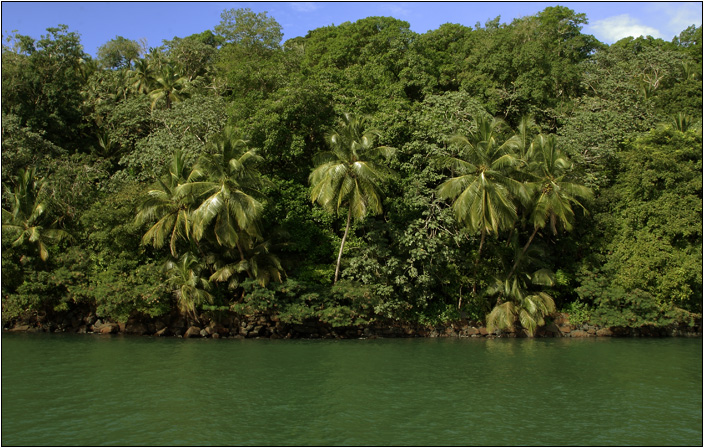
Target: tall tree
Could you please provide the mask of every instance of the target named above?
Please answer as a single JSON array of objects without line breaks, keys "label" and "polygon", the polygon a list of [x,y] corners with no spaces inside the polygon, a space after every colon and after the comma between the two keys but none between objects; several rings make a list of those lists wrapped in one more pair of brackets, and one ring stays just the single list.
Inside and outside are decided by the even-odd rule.
[{"label": "tall tree", "polygon": [[150,91],[149,95],[152,100],[152,108],[153,110],[159,100],[164,99],[167,110],[171,108],[172,103],[180,101],[189,96],[185,89],[188,84],[186,77],[182,76],[174,65],[170,64],[166,64],[155,78],[153,83],[154,89]]},{"label": "tall tree", "polygon": [[180,150],[176,150],[169,167],[169,173],[158,181],[160,187],[149,190],[146,198],[139,207],[136,219],[136,224],[152,223],[156,218],[156,222],[151,226],[142,238],[142,245],[151,244],[156,248],[162,247],[168,238],[170,251],[174,258],[178,257],[176,245],[179,239],[189,240],[191,234],[192,220],[191,216],[194,199],[192,195],[184,194],[176,189],[180,184],[185,183],[188,174],[184,156]]},{"label": "tall tree", "polygon": [[28,127],[35,132],[43,132],[45,139],[61,147],[75,150],[89,144],[82,131],[85,125],[81,113],[81,90],[84,77],[81,73],[81,63],[90,57],[83,52],[78,33],[70,32],[65,24],[54,28],[47,28],[48,34],[36,41],[28,36],[16,35],[15,37],[20,43],[17,53],[4,48],[2,54],[2,111],[7,114],[13,114],[19,117],[22,125]]},{"label": "tall tree", "polygon": [[394,154],[395,149],[387,146],[375,146],[374,142],[381,132],[367,127],[367,119],[346,112],[341,126],[326,137],[331,151],[320,153],[316,158],[316,166],[310,175],[309,180],[312,187],[310,195],[312,202],[316,202],[329,212],[335,214],[339,213],[342,208],[348,209],[345,231],[341,243],[336,265],[334,284],[338,280],[342,254],[352,218],[362,220],[369,213],[378,214],[382,213],[381,189],[384,182],[392,176],[393,172],[381,162],[380,157],[389,158]]},{"label": "tall tree", "polygon": [[152,66],[150,64],[146,59],[136,59],[134,66],[134,70],[130,72],[132,82],[131,86],[137,93],[149,93],[150,90],[155,80]]},{"label": "tall tree", "polygon": [[[475,118],[473,131],[469,137],[457,136],[452,140],[459,144],[459,153],[455,156],[445,157],[442,161],[444,165],[452,170],[453,176],[439,186],[437,191],[440,198],[452,200],[454,213],[458,221],[472,233],[481,232],[481,238],[475,265],[475,272],[487,234],[492,233],[497,235],[500,231],[512,228],[517,218],[516,208],[514,198],[525,200],[525,191],[522,183],[511,177],[511,172],[520,162],[511,149],[518,143],[514,137],[499,144],[499,130],[503,123],[500,119],[481,116]],[[476,293],[476,279],[473,289]]]},{"label": "tall tree", "polygon": [[240,243],[240,234],[245,233],[252,236],[259,235],[258,222],[264,207],[262,201],[264,197],[261,190],[265,183],[256,166],[263,161],[255,149],[250,149],[235,128],[227,127],[208,144],[209,153],[201,157],[189,176],[188,181],[176,189],[182,194],[192,193],[198,197],[199,204],[193,214],[193,234],[196,240],[200,240],[211,226],[217,244],[229,248],[238,248],[243,259],[244,257]]},{"label": "tall tree", "polygon": [[[529,183],[529,188],[533,193],[530,215],[528,219],[533,227],[533,231],[522,251],[521,256],[525,253],[539,230],[549,224],[553,234],[557,234],[559,228],[563,228],[566,232],[572,230],[574,217],[572,203],[586,211],[580,200],[591,199],[593,195],[590,189],[575,182],[571,182],[569,177],[572,165],[564,153],[557,147],[555,135],[544,135],[540,134],[534,141],[528,156],[529,164],[527,169],[532,179]],[[514,273],[519,263],[520,257],[518,257],[508,277]]]},{"label": "tall tree", "polygon": [[224,38],[225,42],[237,44],[252,49],[279,49],[283,34],[280,26],[273,17],[267,17],[267,12],[254,13],[250,8],[228,9],[221,13],[221,21],[215,28],[216,33]]},{"label": "tall tree", "polygon": [[113,69],[132,68],[132,62],[136,60],[142,52],[142,48],[138,42],[117,35],[115,38],[102,45],[98,50],[98,58],[101,64],[105,67]]}]

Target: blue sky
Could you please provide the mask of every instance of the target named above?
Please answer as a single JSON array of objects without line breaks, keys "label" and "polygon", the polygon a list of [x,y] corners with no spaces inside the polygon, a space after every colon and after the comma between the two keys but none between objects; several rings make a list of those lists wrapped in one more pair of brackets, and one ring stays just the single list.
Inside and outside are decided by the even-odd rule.
[{"label": "blue sky", "polygon": [[562,5],[586,15],[590,23],[583,28],[584,33],[595,35],[601,41],[609,44],[627,36],[650,35],[668,40],[690,25],[702,25],[702,2],[14,2],[2,1],[2,36],[14,30],[38,39],[48,27],[64,24],[69,25],[69,30],[79,32],[85,52],[95,55],[99,46],[119,35],[133,40],[146,39],[149,46],[159,46],[164,39],[181,37],[211,29],[220,22],[220,14],[224,9],[248,7],[256,12],[267,11],[283,28],[284,40],[305,34],[315,28],[352,21],[371,16],[388,16],[407,21],[414,32],[423,33],[437,28],[444,23],[459,23],[470,27],[501,15],[501,22],[509,22],[515,18],[534,14],[549,6]]}]

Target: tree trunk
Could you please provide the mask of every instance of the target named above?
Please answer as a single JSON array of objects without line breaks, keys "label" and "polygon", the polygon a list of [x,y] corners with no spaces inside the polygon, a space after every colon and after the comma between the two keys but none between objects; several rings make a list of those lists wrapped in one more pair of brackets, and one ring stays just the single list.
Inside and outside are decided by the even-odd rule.
[{"label": "tree trunk", "polygon": [[[240,245],[239,240],[236,244],[236,246],[238,250],[240,256],[240,260],[241,262],[245,261],[245,257],[242,249]],[[247,273],[247,274],[250,279],[254,279],[254,277],[251,272],[248,266]]]},{"label": "tree trunk", "polygon": [[524,247],[520,255],[516,260],[512,268],[512,269],[507,278],[511,279],[511,277],[514,273],[520,261],[520,260],[525,254],[532,241],[537,233],[537,231],[540,229],[536,227],[530,237],[528,241]]},{"label": "tree trunk", "polygon": [[473,292],[475,295],[476,293],[476,285],[477,281],[476,281],[478,266],[486,234],[486,229],[484,228],[483,227],[480,243],[479,249],[477,255],[474,266]]},{"label": "tree trunk", "polygon": [[348,211],[348,215],[347,222],[345,232],[342,239],[340,248],[337,260],[335,275],[333,284],[337,284],[336,283],[339,277],[339,273],[342,254],[345,243],[348,233],[350,225],[351,217],[351,206]]}]

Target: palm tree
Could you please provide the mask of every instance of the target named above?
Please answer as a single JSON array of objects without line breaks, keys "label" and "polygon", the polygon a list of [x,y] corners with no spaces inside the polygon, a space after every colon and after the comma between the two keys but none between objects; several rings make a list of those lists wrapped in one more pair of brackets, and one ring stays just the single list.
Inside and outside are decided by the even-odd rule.
[{"label": "palm tree", "polygon": [[521,160],[525,161],[528,153],[529,153],[531,144],[531,130],[536,127],[536,123],[532,117],[526,115],[521,117],[517,126],[514,142],[516,142],[515,149],[516,154]]},{"label": "palm tree", "polygon": [[163,51],[163,47],[150,47],[148,51],[146,52],[145,57],[149,62],[151,66],[153,66],[156,70],[160,70],[163,66],[167,64],[166,56]]},{"label": "palm tree", "polygon": [[[224,282],[230,280],[229,287],[233,289],[239,286],[241,280],[237,274],[246,274],[249,278],[258,282],[261,286],[265,286],[272,280],[282,283],[285,272],[278,257],[272,251],[274,244],[269,240],[264,241],[259,238],[244,234],[239,237],[242,250],[241,259],[235,262],[217,262],[213,265],[216,270],[210,277],[210,281]],[[225,256],[231,260],[236,258],[226,250]]]},{"label": "palm tree", "polygon": [[193,236],[199,241],[211,224],[218,245],[228,248],[238,248],[243,259],[242,247],[238,243],[243,232],[251,236],[259,236],[257,222],[263,210],[261,187],[266,183],[255,166],[264,159],[255,150],[247,147],[247,142],[240,137],[234,128],[227,127],[208,144],[209,153],[201,157],[189,176],[188,181],[177,188],[180,195],[193,194],[200,203],[193,213]]},{"label": "palm tree", "polygon": [[519,260],[518,274],[513,278],[510,274],[504,278],[495,278],[493,284],[483,291],[483,296],[496,299],[495,305],[486,318],[488,330],[492,332],[497,328],[502,329],[513,329],[517,320],[530,336],[533,336],[537,327],[544,324],[544,317],[556,310],[553,298],[543,291],[535,291],[535,286],[555,286],[555,277],[553,272],[545,267],[545,251],[539,246],[533,246],[521,257],[522,248],[519,243],[518,236],[514,234],[509,241],[513,254],[502,258],[502,265],[506,272],[514,260]]},{"label": "palm tree", "polygon": [[573,203],[586,210],[578,199],[590,199],[593,194],[589,188],[575,183],[569,182],[568,177],[572,164],[564,154],[557,147],[554,135],[538,135],[534,141],[528,156],[529,162],[527,170],[531,178],[527,188],[532,191],[532,204],[529,221],[533,226],[533,231],[521,254],[517,259],[508,277],[514,273],[521,258],[525,253],[539,230],[543,228],[549,223],[553,234],[557,234],[559,226],[566,231],[573,230],[572,222],[574,218]]},{"label": "palm tree", "polygon": [[[514,277],[511,281],[510,277],[502,281],[497,279],[484,293],[488,296],[498,296],[497,304],[486,318],[488,332],[492,332],[496,329],[514,329],[515,322],[519,321],[530,337],[534,336],[537,327],[545,324],[544,317],[555,311],[555,304],[553,298],[543,291],[527,292],[525,283]],[[547,284],[547,273],[538,271],[531,278],[534,284]]]},{"label": "palm tree", "polygon": [[147,60],[143,58],[135,61],[134,70],[130,73],[132,81],[131,86],[136,92],[148,94],[154,82],[153,71],[151,66]]},{"label": "palm tree", "polygon": [[338,280],[342,254],[350,226],[351,219],[362,220],[369,213],[378,214],[382,213],[381,187],[386,180],[393,176],[393,172],[379,161],[380,157],[390,158],[396,149],[385,146],[374,146],[374,139],[380,135],[379,130],[366,128],[367,122],[366,117],[357,117],[349,113],[345,113],[341,127],[329,134],[326,138],[330,151],[320,153],[316,158],[316,166],[309,176],[311,187],[311,201],[320,205],[329,213],[338,214],[342,208],[347,208],[347,221],[336,264],[334,283]]},{"label": "palm tree", "polygon": [[150,243],[156,248],[162,248],[168,237],[171,254],[177,258],[176,242],[180,239],[189,239],[192,225],[191,211],[194,201],[192,196],[176,190],[178,186],[186,181],[187,172],[185,162],[185,157],[181,150],[176,150],[169,167],[169,173],[162,179],[158,179],[159,187],[148,191],[147,197],[140,206],[136,218],[136,223],[140,225],[156,221],[145,234],[142,239],[142,244],[146,245]]},{"label": "palm tree", "polygon": [[115,80],[113,98],[114,101],[126,100],[127,96],[130,91],[129,86],[130,70],[126,68],[123,68],[113,72],[115,75]]},{"label": "palm tree", "polygon": [[90,78],[91,75],[96,72],[100,69],[97,61],[91,58],[84,59],[82,58],[79,62],[78,70],[78,74],[83,84],[86,84]]},{"label": "palm tree", "polygon": [[46,184],[44,180],[38,180],[35,176],[35,170],[31,168],[26,170],[20,169],[14,188],[3,185],[9,200],[9,209],[2,208],[2,229],[12,240],[12,247],[19,247],[27,243],[35,244],[38,249],[41,261],[46,261],[49,256],[47,244],[56,243],[70,236],[66,231],[54,228],[57,222],[47,223],[47,213],[48,204],[43,197],[42,192]]},{"label": "palm tree", "polygon": [[517,218],[516,208],[513,198],[526,199],[524,187],[521,182],[511,177],[513,169],[519,164],[519,160],[512,151],[513,147],[518,145],[518,140],[515,136],[500,145],[497,140],[500,129],[503,123],[500,119],[485,117],[475,118],[474,129],[469,138],[461,136],[453,137],[452,142],[459,144],[460,150],[457,156],[445,157],[442,161],[446,167],[452,170],[454,176],[438,186],[438,196],[443,199],[451,199],[453,203],[453,210],[457,220],[471,232],[481,232],[481,238],[475,265],[475,280],[473,289],[476,294],[476,270],[487,234],[492,232],[498,235],[499,231],[512,228]]},{"label": "palm tree", "polygon": [[178,304],[179,310],[185,315],[189,315],[196,321],[198,321],[197,308],[207,302],[212,303],[213,297],[208,291],[211,287],[209,282],[205,278],[201,277],[202,265],[197,257],[189,252],[185,252],[177,261],[171,260],[167,261],[164,266],[164,270],[167,274],[167,278],[166,283],[171,287]]},{"label": "palm tree", "polygon": [[186,78],[182,76],[172,64],[168,64],[163,66],[159,74],[154,80],[154,89],[150,91],[149,95],[152,100],[151,108],[153,109],[159,100],[164,99],[167,109],[171,108],[172,103],[179,102],[188,96],[185,88],[188,84]]},{"label": "palm tree", "polygon": [[670,123],[673,128],[681,132],[687,132],[695,121],[688,115],[680,112],[675,115],[670,117]]},{"label": "palm tree", "polygon": [[96,148],[95,152],[102,157],[107,159],[114,158],[120,153],[121,149],[120,145],[116,141],[112,139],[107,131],[102,132],[98,132],[97,136],[98,144],[98,148]]}]

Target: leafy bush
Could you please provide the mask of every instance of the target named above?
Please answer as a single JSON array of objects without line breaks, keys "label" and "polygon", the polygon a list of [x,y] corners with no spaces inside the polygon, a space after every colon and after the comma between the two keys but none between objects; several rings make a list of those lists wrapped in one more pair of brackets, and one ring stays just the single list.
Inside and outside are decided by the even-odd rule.
[{"label": "leafy bush", "polygon": [[578,326],[590,322],[591,318],[592,311],[587,304],[578,300],[568,304],[565,308],[563,308],[561,312],[569,314],[569,320],[571,324]]},{"label": "leafy bush", "polygon": [[608,327],[614,326],[634,328],[644,326],[664,327],[672,324],[687,323],[692,324],[691,313],[673,306],[659,302],[653,295],[640,289],[636,289],[628,291],[617,285],[607,285],[605,278],[593,278],[584,282],[577,290],[581,300],[593,302],[595,307],[591,313],[591,322],[597,325]]}]

